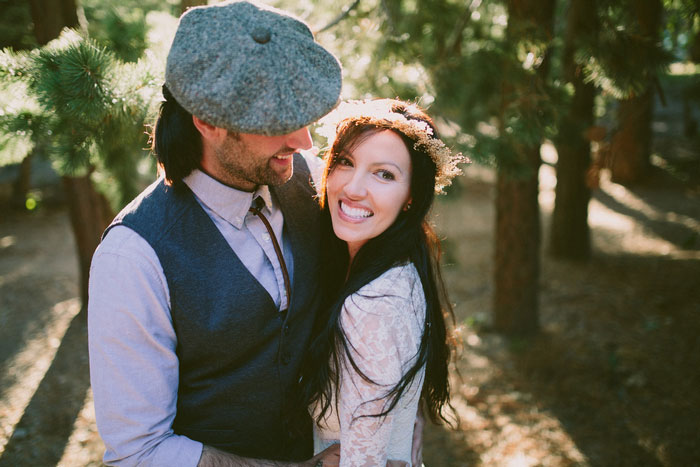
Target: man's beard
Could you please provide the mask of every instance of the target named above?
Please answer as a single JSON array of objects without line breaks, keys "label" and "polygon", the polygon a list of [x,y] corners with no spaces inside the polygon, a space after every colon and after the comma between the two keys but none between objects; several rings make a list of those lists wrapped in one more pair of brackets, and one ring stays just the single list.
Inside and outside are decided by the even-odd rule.
[{"label": "man's beard", "polygon": [[[225,143],[216,150],[220,166],[225,172],[229,181],[238,181],[243,180],[259,186],[262,185],[277,186],[286,183],[291,177],[293,170],[288,173],[280,173],[274,170],[270,164],[272,156],[265,159],[249,159],[253,152],[247,144],[243,143],[237,135],[228,135]],[[289,148],[283,148],[280,152],[288,152]]]},{"label": "man's beard", "polygon": [[254,174],[249,180],[259,185],[279,186],[285,183],[290,179],[293,172],[289,170],[289,174],[285,173],[281,174],[273,170],[270,166],[268,161],[267,165],[255,167]]}]

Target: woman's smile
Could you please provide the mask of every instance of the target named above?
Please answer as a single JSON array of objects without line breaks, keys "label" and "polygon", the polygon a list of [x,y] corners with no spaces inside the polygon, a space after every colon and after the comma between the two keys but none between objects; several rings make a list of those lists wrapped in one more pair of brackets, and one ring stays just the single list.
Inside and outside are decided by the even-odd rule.
[{"label": "woman's smile", "polygon": [[360,221],[366,218],[373,216],[373,212],[370,210],[363,207],[354,207],[350,201],[346,200],[338,200],[339,208],[339,214],[344,220],[353,221]]},{"label": "woman's smile", "polygon": [[334,230],[337,237],[347,242],[351,258],[369,240],[376,237],[389,228],[409,201],[411,174],[411,164],[410,155],[404,142],[398,134],[390,130],[382,130],[371,134],[350,150],[338,156],[337,161],[328,175],[326,188],[328,203]]}]

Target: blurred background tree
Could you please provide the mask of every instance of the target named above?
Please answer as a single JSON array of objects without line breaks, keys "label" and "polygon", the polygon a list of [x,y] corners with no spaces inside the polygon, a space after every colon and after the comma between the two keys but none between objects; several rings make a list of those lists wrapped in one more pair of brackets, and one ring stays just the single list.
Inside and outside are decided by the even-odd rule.
[{"label": "blurred background tree", "polygon": [[[61,176],[75,236],[81,275],[81,293],[84,305],[87,298],[87,282],[90,262],[101,235],[116,211],[138,193],[144,179],[154,177],[153,165],[147,162],[145,124],[152,115],[159,96],[162,50],[155,42],[150,54],[146,54],[146,11],[137,9],[121,10],[117,5],[102,11],[86,1],[85,11],[93,22],[90,28],[98,31],[93,39],[86,30],[64,29],[60,36],[40,47],[27,51],[3,50],[0,67],[2,82],[0,127],[6,135],[12,135],[0,149],[4,155],[0,160],[6,163],[23,159],[25,165],[30,154],[47,157]],[[61,31],[60,22],[45,20],[46,13],[54,9],[72,20],[83,14],[66,15],[66,3],[57,1],[51,5],[46,1],[33,21],[35,36],[39,45]],[[63,26],[76,25],[65,19]],[[96,27],[99,19],[102,26]]]},{"label": "blurred background tree", "polygon": [[569,90],[567,101],[558,121],[558,133],[555,139],[558,156],[555,206],[552,219],[549,252],[555,257],[577,260],[587,259],[590,255],[590,239],[587,215],[591,188],[596,186],[598,174],[591,167],[591,141],[601,142],[605,137],[606,129],[596,126],[594,111],[596,95],[600,92],[618,99],[614,134],[607,159],[597,164],[610,169],[612,180],[621,183],[635,183],[643,179],[648,171],[651,148],[651,120],[654,95],[660,90],[658,76],[672,57],[661,45],[662,10],[660,1],[627,2],[600,0],[586,2],[571,0],[568,6],[562,58],[562,74],[559,78]]},{"label": "blurred background tree", "polygon": [[612,137],[610,168],[612,181],[624,184],[638,183],[645,178],[650,167],[651,141],[651,125],[654,93],[661,90],[657,74],[670,62],[670,55],[661,47],[662,5],[661,0],[643,0],[632,2],[611,2],[607,5],[608,17],[598,63],[589,68],[590,77],[613,95],[619,99],[617,110],[617,129]]},{"label": "blurred background tree", "polygon": [[[493,323],[498,330],[513,334],[532,333],[538,329],[537,304],[540,243],[537,175],[540,162],[539,147],[547,138],[554,141],[557,151],[557,184],[548,251],[555,257],[580,260],[590,257],[588,205],[601,166],[611,171],[613,180],[631,184],[643,179],[650,162],[651,101],[661,90],[658,77],[673,57],[668,46],[662,43],[661,31],[673,19],[676,42],[682,42],[684,33],[696,37],[697,0],[631,2],[606,0],[589,1],[565,0],[529,5],[527,1],[367,0],[340,2],[274,2],[279,6],[295,11],[317,26],[319,40],[340,55],[345,68],[345,98],[376,96],[415,99],[432,110],[446,139],[479,163],[498,168]],[[610,148],[604,160],[591,164],[591,141]]]}]

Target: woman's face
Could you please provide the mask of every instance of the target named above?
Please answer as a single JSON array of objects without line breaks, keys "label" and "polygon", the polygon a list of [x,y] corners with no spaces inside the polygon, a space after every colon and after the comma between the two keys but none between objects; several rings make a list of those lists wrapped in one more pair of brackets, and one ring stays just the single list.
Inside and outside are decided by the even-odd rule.
[{"label": "woman's face", "polygon": [[334,167],[328,175],[326,187],[327,201],[335,234],[341,239],[347,242],[351,260],[368,240],[377,237],[391,225],[410,200],[411,162],[409,152],[400,136],[390,130],[381,130],[364,139],[350,151],[339,154]]}]

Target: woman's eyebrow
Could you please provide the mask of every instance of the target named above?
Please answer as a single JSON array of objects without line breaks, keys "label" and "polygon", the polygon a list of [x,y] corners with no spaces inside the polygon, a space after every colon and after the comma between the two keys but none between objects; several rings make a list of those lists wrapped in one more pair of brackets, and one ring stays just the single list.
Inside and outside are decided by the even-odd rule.
[{"label": "woman's eyebrow", "polygon": [[380,161],[370,164],[373,166],[390,165],[396,168],[397,169],[399,173],[403,175],[403,170],[396,163],[389,161]]}]

